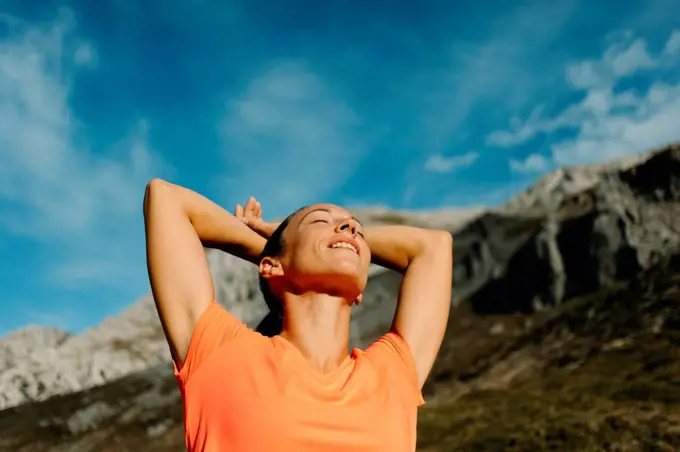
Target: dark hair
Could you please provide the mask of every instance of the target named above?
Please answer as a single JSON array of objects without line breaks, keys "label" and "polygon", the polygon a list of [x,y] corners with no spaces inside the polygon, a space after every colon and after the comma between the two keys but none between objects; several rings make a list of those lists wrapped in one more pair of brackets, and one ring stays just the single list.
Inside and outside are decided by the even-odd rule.
[{"label": "dark hair", "polygon": [[[267,314],[259,324],[256,331],[265,336],[272,337],[281,333],[283,326],[283,307],[281,302],[271,290],[269,283],[266,279],[261,276],[259,278],[259,286],[270,312]],[[302,207],[291,214],[281,223],[267,241],[263,250],[260,256],[260,261],[266,257],[276,257],[280,255],[284,249],[285,245],[283,234],[292,219],[295,215],[307,207]]]}]

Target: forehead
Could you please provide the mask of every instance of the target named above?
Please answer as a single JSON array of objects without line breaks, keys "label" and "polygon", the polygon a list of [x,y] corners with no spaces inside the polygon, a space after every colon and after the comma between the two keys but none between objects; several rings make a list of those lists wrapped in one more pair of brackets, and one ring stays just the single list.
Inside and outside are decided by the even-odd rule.
[{"label": "forehead", "polygon": [[352,217],[352,214],[347,210],[339,206],[333,204],[325,203],[321,203],[312,205],[306,207],[297,212],[295,216],[295,220],[299,222],[308,215],[316,211],[327,212],[335,217],[340,218],[347,218]]},{"label": "forehead", "polygon": [[327,203],[321,203],[317,204],[314,204],[306,207],[299,212],[302,215],[318,210],[325,211],[335,214],[347,216],[351,216],[349,211],[339,206],[333,204]]},{"label": "forehead", "polygon": [[353,217],[348,210],[333,204],[321,203],[320,204],[316,204],[305,207],[296,212],[291,219],[290,224],[294,226],[287,229],[282,233],[290,238],[289,234],[297,235],[298,228],[302,223],[302,222],[309,214],[314,215],[314,212],[326,212],[330,214],[336,219]]}]

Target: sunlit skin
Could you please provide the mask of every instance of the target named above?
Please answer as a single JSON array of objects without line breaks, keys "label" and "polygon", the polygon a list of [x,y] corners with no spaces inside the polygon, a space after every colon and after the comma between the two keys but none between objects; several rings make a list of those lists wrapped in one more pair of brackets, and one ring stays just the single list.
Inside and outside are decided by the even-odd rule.
[{"label": "sunlit skin", "polygon": [[[312,364],[322,371],[332,371],[347,355],[351,309],[355,303],[359,303],[366,284],[371,254],[365,239],[362,225],[346,210],[331,204],[316,204],[298,212],[284,232],[285,247],[282,255],[276,258],[265,257],[260,264],[260,274],[269,280],[270,286],[282,302],[284,309],[284,326],[281,335],[295,345]],[[354,247],[357,251],[344,247],[331,247],[338,242],[344,242]]]},{"label": "sunlit skin", "polygon": [[[452,238],[448,232],[404,226],[378,226],[364,228],[346,209],[330,204],[317,204],[306,208],[294,215],[283,235],[285,245],[281,255],[260,257],[267,239],[278,225],[262,221],[262,206],[252,198],[243,206],[237,206],[234,215],[194,191],[160,180],[152,180],[147,186],[144,202],[148,271],[154,298],[173,358],[179,369],[183,365],[195,324],[216,295],[203,247],[219,249],[258,265],[260,274],[269,281],[270,287],[283,306],[284,322],[280,336],[294,345],[318,372],[332,371],[347,356],[351,310],[353,305],[360,302],[367,282],[369,264],[373,262],[403,274],[391,330],[403,338],[412,353],[420,386],[426,381],[442,341],[451,304]],[[356,250],[332,247],[336,241],[344,241]]]}]

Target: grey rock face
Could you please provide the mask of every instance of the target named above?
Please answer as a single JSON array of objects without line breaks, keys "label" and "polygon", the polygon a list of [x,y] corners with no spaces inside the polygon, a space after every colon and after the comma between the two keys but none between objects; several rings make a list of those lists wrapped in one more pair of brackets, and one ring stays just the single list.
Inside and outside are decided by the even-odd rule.
[{"label": "grey rock face", "polygon": [[[532,188],[499,208],[419,212],[401,212],[384,209],[355,209],[354,213],[366,224],[406,224],[450,230],[454,235],[453,304],[468,298],[478,313],[530,312],[549,308],[571,298],[627,278],[652,265],[662,256],[680,245],[680,156],[680,145],[676,144],[632,158],[595,166],[562,169],[543,178]],[[160,366],[168,372],[170,357],[151,296],[147,295],[118,316],[112,317],[83,334],[74,336],[48,328],[30,327],[0,339],[0,409],[61,394],[81,391],[130,374]],[[215,282],[217,300],[251,327],[255,327],[268,310],[259,292],[256,268],[224,253],[210,250],[207,256]],[[364,347],[389,327],[394,310],[401,275],[372,266],[362,304],[355,309],[351,330],[351,345]],[[69,427],[79,432],[89,421],[106,415],[108,407],[100,406],[69,419]],[[148,427],[153,431],[164,429],[163,425]]]},{"label": "grey rock face", "polygon": [[4,370],[14,366],[28,357],[32,359],[38,359],[44,350],[49,350],[59,346],[70,337],[69,333],[52,328],[30,325],[23,329],[7,335],[0,343],[0,370]]},{"label": "grey rock face", "polygon": [[[488,269],[495,266],[499,273],[483,281],[483,285],[464,291],[479,312],[494,313],[528,312],[556,305],[566,299],[592,292],[601,287],[630,278],[641,270],[650,268],[664,255],[680,247],[680,230],[677,219],[680,203],[680,145],[672,146],[631,159],[598,166],[596,174],[592,168],[562,170],[543,179],[531,190],[490,215],[494,217],[502,213],[506,222],[511,218],[513,226],[489,227],[480,223],[475,239],[468,239],[458,254],[456,267]],[[471,284],[466,272],[459,270],[458,284],[465,286]],[[459,233],[465,235],[473,230],[468,228]],[[546,191],[536,194],[537,187],[541,187]]]}]

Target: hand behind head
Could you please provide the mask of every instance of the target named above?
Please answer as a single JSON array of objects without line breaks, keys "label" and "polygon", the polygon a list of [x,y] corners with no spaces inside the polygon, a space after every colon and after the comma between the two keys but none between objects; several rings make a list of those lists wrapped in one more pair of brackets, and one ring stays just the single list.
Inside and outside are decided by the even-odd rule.
[{"label": "hand behind head", "polygon": [[238,204],[235,209],[234,216],[238,218],[242,221],[255,232],[267,239],[269,239],[280,223],[275,223],[267,222],[262,219],[262,208],[260,202],[251,196],[248,200],[244,207]]}]

